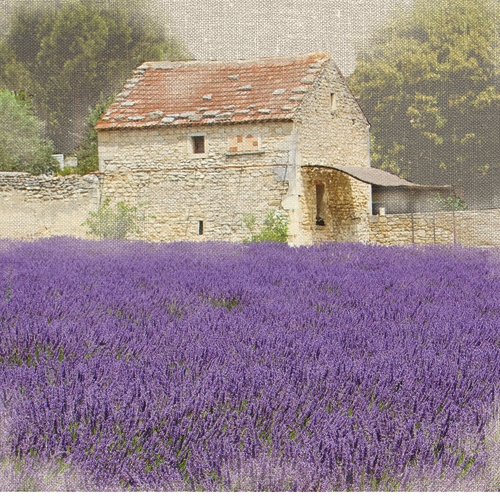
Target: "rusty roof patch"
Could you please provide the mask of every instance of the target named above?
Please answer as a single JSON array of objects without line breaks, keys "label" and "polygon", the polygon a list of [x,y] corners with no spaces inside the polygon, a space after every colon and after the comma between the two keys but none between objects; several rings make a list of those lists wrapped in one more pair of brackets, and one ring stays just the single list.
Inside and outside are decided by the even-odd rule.
[{"label": "rusty roof patch", "polygon": [[[314,82],[320,73],[320,69],[330,60],[329,54],[306,54],[293,57],[275,57],[235,61],[161,61],[144,63],[135,70],[134,77],[128,80],[107,114],[103,118],[110,117],[110,120],[101,119],[96,126],[96,130],[186,125],[192,122],[204,124],[226,121],[231,123],[274,120],[291,120],[301,98],[312,88],[303,82]],[[126,116],[118,114],[126,109]],[[291,89],[300,89],[296,91],[292,94]],[[204,108],[198,107],[202,101]]]}]

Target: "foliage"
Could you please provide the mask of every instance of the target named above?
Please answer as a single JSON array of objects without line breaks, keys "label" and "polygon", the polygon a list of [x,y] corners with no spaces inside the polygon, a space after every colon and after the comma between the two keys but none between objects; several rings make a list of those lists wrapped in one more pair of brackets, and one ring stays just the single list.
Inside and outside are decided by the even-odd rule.
[{"label": "foliage", "polygon": [[264,221],[263,226],[259,233],[256,233],[255,224],[256,226],[256,217],[252,214],[245,214],[243,219],[246,226],[252,235],[251,240],[253,242],[266,241],[287,242],[288,232],[288,220],[281,214],[273,211],[268,213]]},{"label": "foliage", "polygon": [[6,90],[0,90],[0,171],[25,171],[36,174],[54,173],[58,168],[58,164],[52,156],[53,148],[51,143],[41,138],[43,125],[33,114],[30,101],[23,93],[14,94]]},{"label": "foliage", "polygon": [[110,205],[110,199],[106,198],[99,209],[95,212],[90,212],[88,219],[82,224],[89,227],[88,234],[101,238],[110,239],[125,239],[127,235],[140,233],[140,229],[138,222],[142,219],[138,212],[138,208],[134,206],[130,206],[121,201],[117,203],[114,210]]},{"label": "foliage", "polygon": [[388,170],[419,183],[465,185],[470,179],[490,175],[491,167],[498,165],[498,118],[500,111],[500,95],[498,91],[499,71],[497,60],[499,21],[498,8],[487,0],[445,0],[438,2],[431,0],[415,0],[410,8],[400,8],[386,26],[374,35],[371,47],[358,55],[356,69],[349,82],[371,124],[372,142],[372,162],[376,167]]},{"label": "foliage", "polygon": [[15,89],[23,88],[33,95],[37,114],[47,125],[48,134],[59,152],[72,152],[84,137],[85,119],[89,108],[93,108],[102,96],[109,96],[120,88],[135,67],[145,60],[187,58],[187,53],[176,41],[168,37],[164,29],[155,18],[154,11],[148,10],[149,0],[133,1],[63,0],[51,8],[44,2],[22,2],[14,15],[7,34],[2,41],[2,48],[6,50],[4,66],[0,67],[0,83]]},{"label": "foliage", "polygon": [[438,210],[448,211],[452,210],[457,211],[463,211],[468,209],[467,204],[457,197],[452,195],[445,197],[438,193],[436,201]]},{"label": "foliage", "polygon": [[162,244],[56,238],[31,242],[3,242],[0,256],[0,405],[5,407],[5,441],[0,456],[11,456],[28,468],[62,459],[98,490],[321,490],[418,490],[497,489],[500,485],[486,475],[489,466],[499,464],[488,443],[490,424],[494,420],[500,385],[500,262],[498,251],[447,247],[381,247],[356,244],[333,244],[296,248],[272,244],[246,245],[186,243]]},{"label": "foliage", "polygon": [[97,132],[94,127],[105,112],[116,96],[113,95],[108,98],[98,103],[90,112],[87,122],[87,129],[85,138],[81,146],[78,147],[75,153],[78,161],[77,167],[73,168],[69,173],[73,173],[83,175],[99,170],[98,155],[98,147]]}]

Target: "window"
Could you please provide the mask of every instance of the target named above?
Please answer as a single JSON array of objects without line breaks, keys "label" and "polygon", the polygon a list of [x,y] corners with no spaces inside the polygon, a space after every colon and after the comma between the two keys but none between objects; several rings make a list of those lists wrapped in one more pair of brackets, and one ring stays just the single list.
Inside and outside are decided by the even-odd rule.
[{"label": "window", "polygon": [[319,182],[316,186],[316,225],[321,226],[325,226],[325,222],[324,220],[326,216],[325,211],[325,185]]},{"label": "window", "polygon": [[331,93],[330,96],[330,106],[331,112],[336,112],[337,110],[337,100],[336,95],[335,93]]},{"label": "window", "polygon": [[191,146],[192,146],[191,150],[193,154],[204,154],[205,152],[205,136],[191,136]]},{"label": "window", "polygon": [[204,229],[204,225],[202,220],[201,219],[198,223],[198,233],[199,235],[203,235]]}]

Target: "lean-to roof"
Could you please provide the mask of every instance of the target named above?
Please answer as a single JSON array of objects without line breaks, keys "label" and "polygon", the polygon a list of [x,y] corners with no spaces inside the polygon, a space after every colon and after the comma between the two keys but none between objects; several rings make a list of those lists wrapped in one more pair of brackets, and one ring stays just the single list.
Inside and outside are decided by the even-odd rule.
[{"label": "lean-to roof", "polygon": [[329,166],[311,165],[311,167],[315,167],[332,168],[343,172],[357,179],[370,184],[383,187],[403,187],[423,189],[440,189],[450,188],[452,186],[444,185],[425,185],[413,183],[388,172],[373,167],[337,166],[333,167]]}]

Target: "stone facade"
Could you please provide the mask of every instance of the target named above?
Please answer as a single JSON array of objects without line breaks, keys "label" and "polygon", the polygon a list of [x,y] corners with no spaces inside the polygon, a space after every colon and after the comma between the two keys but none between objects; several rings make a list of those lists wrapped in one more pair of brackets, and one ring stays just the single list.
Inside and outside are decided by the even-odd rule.
[{"label": "stone facade", "polygon": [[351,166],[370,167],[369,125],[357,102],[348,88],[338,68],[331,61],[321,71],[311,89],[305,96],[297,112],[295,121],[297,126],[298,146],[297,160],[301,165],[344,166]]},{"label": "stone facade", "polygon": [[[348,188],[350,194],[345,196],[361,194],[361,199],[352,202],[357,206],[348,207],[344,201],[344,209],[348,210],[352,209],[356,212],[347,216],[343,213],[336,214],[330,219],[332,224],[338,224],[337,229],[325,230],[311,221],[311,216],[316,210],[316,199],[311,194],[316,188],[318,169],[314,180],[308,175],[302,174],[307,171],[301,166],[340,166],[345,165],[370,167],[369,134],[369,124],[343,79],[337,67],[331,62],[322,69],[309,93],[305,95],[297,112],[293,140],[296,145],[292,167],[294,175],[287,198],[282,205],[289,210],[291,241],[298,244],[308,244],[330,238],[336,241],[363,241],[367,240],[366,221],[370,209],[366,203],[366,188],[350,189],[357,183],[355,179],[348,180],[332,171],[324,170],[326,191],[325,196],[331,199],[344,187]],[[360,219],[364,220],[361,224],[346,222]]]},{"label": "stone facade", "polygon": [[[284,181],[284,171],[274,166],[243,166],[233,164],[214,168],[205,166],[191,169],[170,167],[167,176],[163,170],[157,170],[125,172],[118,171],[100,175],[103,199],[107,197],[137,206],[142,217],[140,239],[155,241],[195,240],[193,241],[218,240],[237,242],[247,240],[252,236],[244,222],[246,214],[254,214],[258,221],[263,221],[270,210],[279,211],[282,199],[288,188],[288,182]],[[254,196],[257,189],[259,196]]]},{"label": "stone facade", "polygon": [[[179,239],[243,241],[251,235],[243,220],[246,213],[255,215],[262,222],[270,211],[283,211],[282,201],[288,190],[290,178],[289,166],[293,145],[290,139],[293,126],[291,122],[268,122],[259,126],[245,125],[223,125],[207,127],[192,127],[99,132],[100,177],[102,186],[102,197],[139,206],[145,216],[143,237],[156,241],[171,241]],[[190,137],[205,136],[205,154],[193,154],[190,149]],[[246,139],[249,134],[253,137],[250,150],[232,151],[239,138]],[[200,235],[200,220],[203,224],[203,234]],[[258,150],[254,149],[254,142],[258,142]]]},{"label": "stone facade", "polygon": [[59,177],[41,176],[32,176],[26,173],[18,173],[0,172],[0,238],[30,238],[66,235],[81,237],[86,237],[86,229],[81,225],[86,219],[90,212],[98,209],[100,201],[99,181],[96,175]]}]

